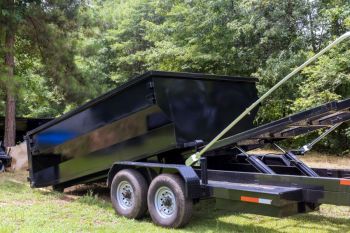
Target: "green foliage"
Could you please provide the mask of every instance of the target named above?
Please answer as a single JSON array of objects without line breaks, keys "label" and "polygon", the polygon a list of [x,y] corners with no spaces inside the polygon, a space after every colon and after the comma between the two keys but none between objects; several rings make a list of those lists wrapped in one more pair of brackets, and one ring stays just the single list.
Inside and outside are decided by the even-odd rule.
[{"label": "green foliage", "polygon": [[[295,112],[319,105],[330,101],[342,99],[350,97],[350,62],[348,58],[350,55],[350,51],[349,49],[350,43],[348,42],[330,51],[327,55],[320,58],[316,63],[316,64],[307,68],[303,72],[305,78],[299,85],[297,89],[298,96],[294,100],[290,107],[293,112]],[[343,125],[340,129],[328,137],[319,145],[319,149],[326,151],[331,151],[335,153],[349,152],[350,130],[350,123]]]},{"label": "green foliage", "polygon": [[[346,0],[294,0],[280,1],[266,0],[262,1],[254,0],[203,0],[195,1],[145,0],[123,1],[118,0],[64,1],[16,1],[16,10],[7,9],[4,3],[0,3],[0,25],[4,25],[7,18],[16,25],[16,77],[14,85],[18,91],[18,116],[56,116],[124,82],[133,76],[148,70],[186,71],[245,76],[254,76],[259,78],[258,89],[260,94],[264,93],[283,77],[338,36],[350,29],[350,2]],[[333,100],[347,98],[350,94],[349,43],[344,43],[324,56],[316,63],[306,69],[273,94],[261,107],[255,123],[262,124],[301,110]],[[342,152],[348,148],[350,140],[348,125],[336,132],[335,142],[324,141],[321,148],[337,147]],[[3,30],[0,26],[0,42],[3,43]],[[0,102],[0,112],[3,111],[3,102]],[[0,46],[0,55],[4,55],[4,50]],[[0,67],[0,74],[6,72]],[[5,96],[0,89],[0,97]]]},{"label": "green foliage", "polygon": [[171,5],[160,4],[162,14],[166,18],[160,23],[148,23],[148,33],[147,37],[155,46],[149,49],[146,54],[151,68],[160,69],[216,73],[221,74],[250,75],[263,65],[268,57],[283,49],[288,48],[288,44],[283,42],[292,36],[293,32],[281,22],[281,16],[287,14],[289,5],[283,2],[237,1],[222,1],[214,1],[176,2]]},{"label": "green foliage", "polygon": [[292,110],[296,111],[310,107],[333,100],[341,99],[346,97],[350,97],[350,74],[349,70],[350,66],[350,61],[348,58],[350,55],[350,51],[349,49],[350,43],[346,43],[334,49],[317,61],[315,65],[305,68],[303,73],[307,78],[301,82],[298,89],[298,98],[296,98],[292,106]]},{"label": "green foliage", "polygon": [[[55,0],[57,1],[15,1],[12,6],[10,1],[1,2],[0,27],[5,29],[1,31],[3,35],[6,28],[10,28],[16,35],[15,51],[14,51],[16,63],[15,74],[15,79],[8,80],[6,77],[6,68],[2,65],[0,66],[1,82],[2,86],[12,86],[18,100],[17,105],[17,116],[57,116],[67,109],[67,106],[75,106],[101,93],[101,80],[96,80],[95,77],[89,76],[77,65],[75,60],[78,52],[77,44],[80,38],[78,31],[86,25],[81,25],[78,17],[80,8],[85,6],[84,1],[77,1],[73,0],[67,1]],[[3,48],[4,39],[2,38],[0,47]],[[4,54],[5,50],[1,49],[0,53]],[[3,93],[0,93],[1,97],[5,97]]]},{"label": "green foliage", "polygon": [[[283,77],[292,71],[292,69],[300,65],[306,58],[306,54],[301,50],[301,52],[295,54],[289,51],[283,52],[275,56],[272,56],[267,60],[264,68],[259,68],[254,75],[259,78],[258,89],[259,93],[264,93],[266,92]],[[292,113],[291,105],[299,93],[295,90],[298,89],[298,83],[304,78],[300,75],[297,75],[286,83],[281,87],[273,93],[272,97],[271,97],[265,101],[260,109],[259,115],[256,120],[259,124],[263,123],[268,122],[274,119],[278,119],[286,116]]]}]

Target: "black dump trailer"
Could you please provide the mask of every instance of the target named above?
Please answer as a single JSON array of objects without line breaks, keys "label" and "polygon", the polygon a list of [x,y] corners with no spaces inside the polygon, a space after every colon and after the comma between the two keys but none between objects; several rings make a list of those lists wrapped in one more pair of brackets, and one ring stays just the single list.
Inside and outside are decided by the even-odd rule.
[{"label": "black dump trailer", "polygon": [[[122,86],[98,98],[91,101],[77,109],[28,132],[27,136],[30,172],[30,180],[33,187],[41,187],[51,185],[66,186],[107,177],[108,172],[114,162],[119,161],[146,161],[150,157],[163,160],[167,163],[184,163],[181,153],[208,141],[218,133],[236,116],[257,99],[257,93],[255,85],[256,80],[251,78],[217,76],[198,74],[157,72],[149,72],[134,79]],[[232,135],[253,128],[254,113],[228,134]]]},{"label": "black dump trailer", "polygon": [[[106,180],[111,190],[111,201],[117,213],[130,218],[140,218],[148,211],[155,223],[167,227],[182,227],[190,220],[193,205],[202,199],[215,198],[217,205],[234,210],[281,217],[316,210],[324,203],[350,206],[350,170],[324,169],[311,168],[298,159],[297,154],[304,154],[318,141],[344,122],[350,120],[350,99],[325,104],[258,127],[253,124],[257,110],[253,111],[204,154],[198,163],[192,166],[185,166],[185,160],[205,146],[234,119],[257,99],[256,79],[251,78],[220,76],[202,74],[161,72],[153,71],[135,78],[116,89],[82,106],[27,133],[26,139],[28,147],[29,169],[29,180],[32,187],[52,186],[58,191],[75,184]],[[280,141],[323,129],[324,133],[313,141],[297,150],[285,150],[276,144]],[[281,150],[280,154],[255,154],[248,151],[270,144]]]}]

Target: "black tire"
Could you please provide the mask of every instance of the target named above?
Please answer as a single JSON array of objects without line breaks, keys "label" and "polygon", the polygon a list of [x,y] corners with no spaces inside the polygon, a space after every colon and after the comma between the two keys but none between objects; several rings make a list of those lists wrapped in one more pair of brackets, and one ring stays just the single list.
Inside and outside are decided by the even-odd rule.
[{"label": "black tire", "polygon": [[[118,215],[124,216],[128,218],[138,219],[144,216],[147,210],[147,195],[148,185],[143,175],[139,172],[135,170],[131,169],[125,169],[120,171],[115,175],[111,184],[111,192],[110,194],[113,207]],[[122,186],[118,192],[118,186],[123,184],[126,182],[127,188],[126,192],[120,192],[123,191]],[[123,201],[125,200],[129,200],[130,206]],[[120,193],[120,197],[118,201],[118,193]],[[132,189],[128,188],[130,185]]]},{"label": "black tire", "polygon": [[[192,215],[193,205],[192,199],[186,198],[185,193],[185,186],[184,182],[180,176],[173,174],[161,174],[154,179],[150,185],[147,198],[149,212],[154,223],[161,226],[171,228],[179,228],[185,226],[189,221]],[[164,196],[165,193],[165,199],[160,199],[161,201],[156,202],[156,198]],[[164,211],[160,210],[157,210],[157,205],[162,209],[163,204],[165,208]],[[167,195],[167,189],[171,191]],[[173,205],[172,200],[176,200]],[[166,211],[167,208],[171,210]]]}]

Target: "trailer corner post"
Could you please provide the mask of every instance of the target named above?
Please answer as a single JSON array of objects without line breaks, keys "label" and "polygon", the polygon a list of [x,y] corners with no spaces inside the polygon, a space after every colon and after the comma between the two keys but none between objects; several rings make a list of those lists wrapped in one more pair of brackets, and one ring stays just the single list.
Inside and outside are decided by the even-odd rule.
[{"label": "trailer corner post", "polygon": [[184,162],[188,166],[192,165],[199,160],[204,153],[209,149],[232,128],[238,123],[247,115],[258,105],[277,89],[292,77],[304,68],[311,63],[316,60],[322,55],[333,47],[341,42],[346,39],[350,37],[350,31],[345,33],[339,37],[319,52],[295,69],[276,84],[269,90],[251,105],[235,119],[223,130],[211,141],[200,151],[193,154]]}]

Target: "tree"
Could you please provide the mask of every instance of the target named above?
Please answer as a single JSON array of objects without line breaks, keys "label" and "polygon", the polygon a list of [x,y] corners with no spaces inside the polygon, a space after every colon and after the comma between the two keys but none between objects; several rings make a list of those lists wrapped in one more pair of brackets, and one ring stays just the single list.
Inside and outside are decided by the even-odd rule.
[{"label": "tree", "polygon": [[[15,143],[15,99],[13,86],[14,70],[15,63],[14,58],[14,50],[16,27],[15,22],[15,5],[13,0],[6,0],[1,7],[3,16],[4,16],[0,21],[3,25],[2,34],[4,38],[4,61],[5,69],[1,69],[5,74],[5,80],[6,92],[5,131],[4,146],[13,146]],[[7,8],[3,8],[4,6]]]},{"label": "tree", "polygon": [[[6,87],[5,140],[5,146],[13,146],[15,143],[15,128],[16,98],[21,91],[21,83],[23,83],[15,66],[15,62],[18,63],[17,58],[21,55],[25,54],[31,59],[40,58],[42,66],[38,73],[47,78],[46,82],[64,96],[66,102],[73,101],[79,103],[94,95],[95,87],[86,79],[82,75],[76,65],[74,58],[76,51],[75,47],[77,39],[75,33],[80,26],[77,19],[79,7],[84,5],[84,2],[77,0],[64,1],[58,0],[47,1],[29,0],[23,0],[17,1],[11,0],[1,1],[0,22],[0,26],[3,40],[2,45],[5,61],[2,70],[2,83]],[[17,51],[20,47],[23,51]],[[22,43],[29,40],[29,43]]]}]

